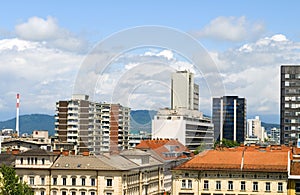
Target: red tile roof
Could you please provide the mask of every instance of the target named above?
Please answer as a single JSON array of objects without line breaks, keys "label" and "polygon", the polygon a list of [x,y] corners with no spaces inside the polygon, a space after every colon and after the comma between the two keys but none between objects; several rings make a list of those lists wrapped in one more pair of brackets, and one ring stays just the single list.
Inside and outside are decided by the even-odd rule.
[{"label": "red tile roof", "polygon": [[[167,160],[172,160],[180,158],[187,158],[186,153],[190,153],[190,150],[182,144],[177,140],[173,139],[162,139],[160,140],[142,140],[141,143],[136,146],[137,149],[146,150],[151,150],[161,157],[162,159]],[[169,156],[165,154],[172,154],[170,153],[178,154],[178,156]],[[193,157],[193,152],[192,155]]]},{"label": "red tile roof", "polygon": [[284,147],[281,149],[264,148],[254,147],[249,147],[245,146],[232,149],[225,148],[214,150],[205,151],[199,154],[192,159],[185,163],[175,168],[175,169],[180,170],[230,170],[253,171],[257,171],[280,172],[287,172],[288,160],[288,154],[289,150]]}]

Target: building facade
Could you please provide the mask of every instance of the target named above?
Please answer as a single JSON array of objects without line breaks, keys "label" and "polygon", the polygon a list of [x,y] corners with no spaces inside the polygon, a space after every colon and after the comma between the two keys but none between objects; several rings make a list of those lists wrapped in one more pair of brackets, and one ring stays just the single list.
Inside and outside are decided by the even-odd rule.
[{"label": "building facade", "polygon": [[280,114],[281,144],[290,145],[288,144],[296,145],[298,141],[300,133],[300,65],[281,65],[281,87],[280,110]]},{"label": "building facade", "polygon": [[142,140],[140,144],[136,146],[136,148],[150,153],[153,155],[162,162],[164,163],[164,170],[163,168],[164,176],[164,184],[163,188],[165,193],[167,194],[171,194],[172,182],[172,176],[171,169],[172,169],[177,166],[190,159],[193,155],[194,154],[190,152],[187,147],[186,147],[177,140],[173,139],[159,139],[155,140]]},{"label": "building facade", "polygon": [[242,143],[244,142],[246,135],[246,98],[240,98],[237,96],[224,96],[219,98],[213,98],[212,113],[213,114],[212,121],[214,125],[214,137],[216,141],[220,141],[224,139],[235,141]]},{"label": "building facade", "polygon": [[194,83],[194,74],[186,70],[184,71],[178,71],[172,74],[171,85],[171,109],[186,108],[184,109],[195,110],[199,110],[199,87],[198,85]]},{"label": "building facade", "polygon": [[170,109],[160,109],[157,114],[152,121],[152,138],[154,139],[158,138],[169,139],[177,139],[191,151],[195,151],[198,147],[211,148],[213,147],[214,140],[213,131],[213,125],[210,118],[202,116],[204,114],[196,110],[178,109],[174,110]]},{"label": "building facade", "polygon": [[88,95],[73,95],[71,100],[65,101],[60,101],[56,103],[55,128],[57,140],[60,146],[63,143],[70,143],[74,145],[74,147],[78,149],[79,153],[87,151],[96,154],[118,150],[128,149],[128,135],[130,123],[130,109],[119,104],[100,103],[88,101]]},{"label": "building facade", "polygon": [[122,195],[126,194],[135,195],[139,195],[143,194],[154,195],[163,193],[163,164],[154,158],[149,154],[145,152],[137,150],[125,151],[118,154],[107,156],[102,155],[98,156],[67,155],[69,156],[59,155],[40,150],[33,150],[16,156],[15,165],[16,172],[22,181],[27,183],[34,191],[34,195]]},{"label": "building facade", "polygon": [[276,195],[288,193],[288,170],[289,148],[273,147],[262,148],[258,147],[257,148],[250,146],[252,147],[243,147],[232,149],[223,148],[218,150],[212,150],[201,153],[189,161],[177,167],[173,171],[173,195],[250,195],[256,195],[269,194]]},{"label": "building facade", "polygon": [[259,142],[264,142],[265,137],[265,133],[264,129],[261,125],[261,121],[259,117],[260,116],[257,116],[253,119],[247,119],[247,138],[256,137],[257,137]]}]

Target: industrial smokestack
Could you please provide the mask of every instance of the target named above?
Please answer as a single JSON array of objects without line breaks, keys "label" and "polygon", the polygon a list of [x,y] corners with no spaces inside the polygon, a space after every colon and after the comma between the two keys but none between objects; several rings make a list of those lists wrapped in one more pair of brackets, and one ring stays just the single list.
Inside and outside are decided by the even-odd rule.
[{"label": "industrial smokestack", "polygon": [[19,112],[20,100],[20,96],[21,95],[17,94],[17,98],[16,109],[16,132],[18,138],[19,136]]}]

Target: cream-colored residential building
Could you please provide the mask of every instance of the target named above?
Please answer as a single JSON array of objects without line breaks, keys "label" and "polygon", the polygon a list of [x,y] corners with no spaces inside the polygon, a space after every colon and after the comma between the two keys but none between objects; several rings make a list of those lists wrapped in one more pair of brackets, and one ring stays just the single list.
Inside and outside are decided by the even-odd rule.
[{"label": "cream-colored residential building", "polygon": [[277,195],[288,194],[288,163],[290,152],[290,148],[282,146],[262,148],[256,148],[252,146],[248,147],[245,146],[233,149],[224,149],[205,151],[196,156],[189,161],[181,165],[173,170],[173,178],[172,195],[257,195],[268,194]]},{"label": "cream-colored residential building", "polygon": [[119,154],[95,156],[85,156],[77,155],[59,156],[40,149],[30,151],[17,155],[15,164],[16,172],[24,182],[26,182],[34,189],[35,195],[122,195],[126,194],[131,195],[140,195],[144,194],[151,195],[158,194],[163,192],[163,164],[154,158],[148,153],[138,150],[133,150],[125,151]]}]

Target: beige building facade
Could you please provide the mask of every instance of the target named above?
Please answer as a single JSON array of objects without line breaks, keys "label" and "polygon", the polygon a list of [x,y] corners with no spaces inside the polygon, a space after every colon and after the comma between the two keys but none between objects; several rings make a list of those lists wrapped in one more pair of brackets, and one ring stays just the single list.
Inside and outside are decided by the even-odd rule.
[{"label": "beige building facade", "polygon": [[27,183],[34,191],[35,195],[122,195],[126,194],[131,195],[140,195],[144,194],[151,195],[163,193],[163,163],[155,159],[148,153],[139,150],[125,151],[117,155],[85,156],[77,155],[59,156],[44,150],[39,149],[25,152],[16,156],[15,167],[17,173],[21,180]]}]

